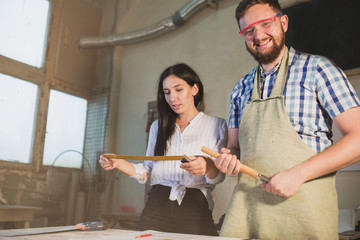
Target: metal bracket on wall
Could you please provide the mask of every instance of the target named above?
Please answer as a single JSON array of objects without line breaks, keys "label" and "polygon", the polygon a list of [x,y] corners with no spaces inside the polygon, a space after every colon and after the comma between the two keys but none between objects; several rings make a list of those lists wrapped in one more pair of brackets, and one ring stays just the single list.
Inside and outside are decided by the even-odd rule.
[{"label": "metal bracket on wall", "polygon": [[215,9],[218,9],[219,5],[219,0],[208,0],[208,4],[211,8]]}]

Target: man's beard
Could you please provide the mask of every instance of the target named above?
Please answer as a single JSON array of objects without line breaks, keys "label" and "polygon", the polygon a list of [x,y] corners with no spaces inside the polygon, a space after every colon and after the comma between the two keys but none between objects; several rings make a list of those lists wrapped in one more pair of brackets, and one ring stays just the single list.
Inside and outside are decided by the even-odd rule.
[{"label": "man's beard", "polygon": [[257,61],[261,64],[267,64],[271,63],[277,59],[283,48],[285,44],[285,32],[283,32],[283,34],[280,39],[279,43],[278,45],[273,37],[271,37],[271,38],[273,42],[273,46],[269,53],[263,54],[257,51],[250,49],[246,43],[245,44],[248,51],[254,58]]}]

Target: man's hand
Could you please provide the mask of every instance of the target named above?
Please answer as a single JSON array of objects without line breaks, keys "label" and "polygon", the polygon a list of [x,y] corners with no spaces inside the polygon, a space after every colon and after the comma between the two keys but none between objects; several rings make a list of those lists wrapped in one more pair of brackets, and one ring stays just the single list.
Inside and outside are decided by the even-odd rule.
[{"label": "man's hand", "polygon": [[237,175],[240,171],[240,161],[238,160],[236,155],[232,155],[230,152],[230,150],[226,148],[222,148],[220,152],[222,154],[217,158],[216,167],[222,172],[231,175]]},{"label": "man's hand", "polygon": [[301,178],[301,177],[297,175],[295,170],[293,169],[288,169],[288,170],[281,172],[278,173],[273,176],[267,184],[262,184],[261,187],[265,188],[266,192],[270,192],[274,194],[282,197],[289,198],[296,194],[299,190],[301,186],[304,182]]}]

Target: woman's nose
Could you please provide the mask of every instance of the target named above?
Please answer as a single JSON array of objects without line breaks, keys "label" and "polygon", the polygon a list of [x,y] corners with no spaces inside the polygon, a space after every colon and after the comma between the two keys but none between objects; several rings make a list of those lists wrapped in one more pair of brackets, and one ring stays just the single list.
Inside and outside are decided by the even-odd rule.
[{"label": "woman's nose", "polygon": [[176,99],[176,94],[174,93],[170,93],[170,94],[169,98],[171,102],[172,101]]}]

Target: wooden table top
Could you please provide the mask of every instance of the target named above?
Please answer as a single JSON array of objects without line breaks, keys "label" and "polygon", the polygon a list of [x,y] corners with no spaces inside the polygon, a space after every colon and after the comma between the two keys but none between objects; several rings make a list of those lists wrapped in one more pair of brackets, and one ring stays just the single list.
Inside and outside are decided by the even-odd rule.
[{"label": "wooden table top", "polygon": [[[94,240],[117,240],[121,239],[130,240],[140,239],[145,240],[209,240],[242,240],[239,238],[215,237],[199,235],[168,233],[149,230],[145,231],[136,231],[116,229],[111,229],[95,231],[82,231],[78,230],[61,232],[48,233],[32,235],[14,236],[9,236],[9,234],[13,234],[15,233],[19,234],[24,233],[32,231],[41,231],[45,232],[51,230],[51,229],[56,230],[56,229],[74,227],[72,226],[65,226],[61,227],[54,227],[36,228],[22,229],[0,230],[0,239],[3,240],[71,240],[81,239]],[[146,234],[152,234],[152,237],[135,238],[137,236]]]}]

